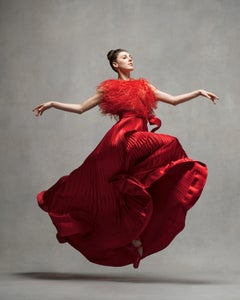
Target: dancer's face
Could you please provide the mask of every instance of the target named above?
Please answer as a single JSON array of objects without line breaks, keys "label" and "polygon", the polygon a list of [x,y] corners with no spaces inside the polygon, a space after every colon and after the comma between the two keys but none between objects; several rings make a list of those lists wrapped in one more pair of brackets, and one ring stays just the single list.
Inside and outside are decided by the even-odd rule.
[{"label": "dancer's face", "polygon": [[113,66],[118,70],[132,71],[134,70],[134,66],[132,56],[127,52],[123,51],[118,54],[116,62],[113,62]]}]

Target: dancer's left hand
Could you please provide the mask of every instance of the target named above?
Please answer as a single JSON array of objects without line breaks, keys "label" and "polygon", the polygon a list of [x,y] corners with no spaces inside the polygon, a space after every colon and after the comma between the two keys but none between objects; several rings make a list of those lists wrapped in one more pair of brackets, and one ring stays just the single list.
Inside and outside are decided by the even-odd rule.
[{"label": "dancer's left hand", "polygon": [[200,89],[202,90],[200,90],[200,95],[205,97],[209,99],[215,104],[216,104],[219,99],[220,98],[216,95],[212,93],[205,90]]}]

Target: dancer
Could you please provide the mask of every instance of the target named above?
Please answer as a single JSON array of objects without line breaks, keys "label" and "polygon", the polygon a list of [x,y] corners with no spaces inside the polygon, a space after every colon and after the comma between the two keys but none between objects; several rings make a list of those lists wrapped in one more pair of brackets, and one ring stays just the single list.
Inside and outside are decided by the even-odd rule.
[{"label": "dancer", "polygon": [[[198,97],[203,96],[215,103],[219,98],[212,93],[202,89],[180,95],[174,96],[159,90],[153,86],[145,79],[133,79],[130,74],[134,69],[133,59],[128,51],[122,49],[110,50],[107,56],[111,67],[117,74],[117,78],[103,81],[98,87],[95,95],[80,104],[71,104],[52,101],[41,104],[33,109],[36,116],[40,116],[47,110],[51,108],[81,114],[98,105],[102,113],[115,116],[119,119],[106,134],[98,145],[79,167],[66,176],[61,177],[52,187],[38,194],[37,198],[39,206],[48,213],[57,230],[57,238],[60,243],[66,242],[78,250],[90,261],[94,263],[109,266],[122,266],[130,264],[137,268],[141,259],[165,248],[184,227],[186,213],[198,199],[203,189],[207,176],[207,168],[204,163],[188,158],[180,143],[175,137],[154,132],[161,126],[161,121],[153,114],[158,102],[163,102],[173,105],[177,105]],[[149,125],[157,126],[149,131]]]}]

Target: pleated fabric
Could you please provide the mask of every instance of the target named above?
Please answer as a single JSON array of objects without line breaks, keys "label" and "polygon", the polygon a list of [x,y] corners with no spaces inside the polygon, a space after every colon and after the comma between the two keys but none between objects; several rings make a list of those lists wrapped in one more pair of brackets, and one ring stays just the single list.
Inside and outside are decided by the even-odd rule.
[{"label": "pleated fabric", "polygon": [[205,164],[188,158],[177,138],[167,135],[148,132],[147,118],[127,109],[121,112],[119,121],[109,130],[96,148],[86,159],[82,165],[68,175],[61,178],[49,189],[38,194],[37,198],[39,206],[48,213],[57,230],[57,238],[60,243],[66,242],[79,251],[90,261],[97,264],[109,266],[122,266],[134,263],[139,254],[131,242],[136,239],[141,239],[143,247],[143,258],[165,248],[184,227],[187,212],[197,201],[204,187],[207,176],[207,168]]}]

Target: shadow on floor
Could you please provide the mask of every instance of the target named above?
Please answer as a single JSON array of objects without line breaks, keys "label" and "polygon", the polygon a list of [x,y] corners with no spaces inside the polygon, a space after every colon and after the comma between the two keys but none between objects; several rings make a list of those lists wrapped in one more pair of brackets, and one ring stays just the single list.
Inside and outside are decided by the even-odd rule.
[{"label": "shadow on floor", "polygon": [[89,274],[69,273],[47,272],[26,272],[24,273],[12,273],[13,276],[23,277],[31,279],[43,280],[68,281],[85,281],[112,282],[133,283],[170,284],[195,285],[203,285],[220,284],[224,283],[218,278],[214,279],[210,279],[206,278],[205,279],[199,278],[195,275],[195,279],[190,273],[187,279],[186,274],[181,277],[181,275],[175,276],[151,274],[148,273],[143,275],[137,274],[130,275],[108,274]]}]

